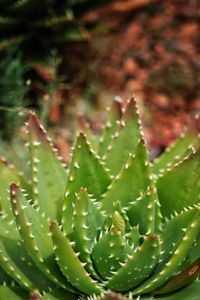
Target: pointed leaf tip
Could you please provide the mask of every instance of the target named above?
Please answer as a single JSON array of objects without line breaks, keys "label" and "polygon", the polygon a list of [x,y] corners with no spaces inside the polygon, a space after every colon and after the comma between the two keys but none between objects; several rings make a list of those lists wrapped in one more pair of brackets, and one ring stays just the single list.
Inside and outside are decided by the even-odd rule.
[{"label": "pointed leaf tip", "polygon": [[17,200],[17,194],[20,189],[20,188],[19,184],[13,183],[11,183],[10,186],[10,200],[13,205],[16,206]]},{"label": "pointed leaf tip", "polygon": [[81,193],[86,192],[87,192],[87,188],[85,187],[81,187],[80,190]]},{"label": "pointed leaf tip", "polygon": [[49,227],[51,229],[55,226],[59,225],[58,224],[56,220],[54,220],[50,222]]},{"label": "pointed leaf tip", "polygon": [[17,202],[17,195],[16,195],[19,189],[20,188],[18,184],[14,183],[11,183],[10,186],[10,200],[11,204],[15,206]]},{"label": "pointed leaf tip", "polygon": [[159,239],[159,235],[157,234],[150,234],[146,236],[144,236],[144,239],[148,239],[149,238],[153,240],[158,240]]},{"label": "pointed leaf tip", "polygon": [[33,291],[32,293],[31,291],[30,298],[29,300],[40,300],[41,299],[37,292],[35,291]]},{"label": "pointed leaf tip", "polygon": [[36,123],[38,122],[35,112],[31,111],[30,110],[28,120],[28,124],[33,123],[31,124]]},{"label": "pointed leaf tip", "polygon": [[19,189],[19,184],[18,184],[14,182],[13,181],[10,185],[10,188],[13,192],[13,190],[17,191],[15,190]]},{"label": "pointed leaf tip", "polygon": [[137,108],[137,104],[135,98],[133,97],[131,97],[128,101],[126,106],[124,115],[124,119],[130,118],[134,112],[136,113],[138,112]]},{"label": "pointed leaf tip", "polygon": [[8,165],[8,163],[5,158],[5,157],[0,156],[0,162],[4,164],[4,165]]},{"label": "pointed leaf tip", "polygon": [[81,129],[78,136],[78,137],[83,138],[87,139],[86,138],[86,137],[83,131]]},{"label": "pointed leaf tip", "polygon": [[111,108],[111,109],[116,111],[118,114],[120,119],[122,115],[122,110],[123,102],[121,98],[117,97],[115,97],[113,103],[112,107]]},{"label": "pointed leaf tip", "polygon": [[32,133],[36,133],[40,138],[44,138],[45,140],[47,139],[45,130],[44,129],[40,123],[35,113],[34,112],[30,112],[29,114],[28,123],[28,128],[31,134]]}]

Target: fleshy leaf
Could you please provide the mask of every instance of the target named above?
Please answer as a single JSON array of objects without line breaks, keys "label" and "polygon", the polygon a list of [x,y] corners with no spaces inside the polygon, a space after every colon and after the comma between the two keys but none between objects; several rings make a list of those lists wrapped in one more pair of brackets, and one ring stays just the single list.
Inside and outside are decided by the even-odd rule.
[{"label": "fleshy leaf", "polygon": [[134,152],[142,136],[141,131],[140,124],[138,120],[138,113],[136,105],[135,99],[132,97],[127,104],[125,111],[113,137],[109,146],[108,147],[106,152],[103,158],[105,160],[106,166],[110,171],[111,175],[116,175],[122,168],[129,158],[130,154]]},{"label": "fleshy leaf", "polygon": [[139,226],[139,227],[141,234],[145,234],[158,233],[162,230],[160,221],[161,217],[160,212],[160,207],[154,182],[150,182],[150,184],[148,187],[146,192],[142,195],[137,198],[136,201],[133,201],[130,206],[127,212],[128,218],[129,216],[129,221],[132,226]]},{"label": "fleshy leaf", "polygon": [[144,236],[144,241],[142,245],[137,248],[133,251],[132,255],[129,256],[127,260],[121,267],[112,277],[106,284],[107,287],[112,289],[115,291],[127,291],[133,288],[142,282],[148,277],[150,273],[152,273],[158,261],[159,253],[160,252],[158,236],[154,235]]},{"label": "fleshy leaf", "polygon": [[55,221],[51,222],[50,229],[51,229],[55,252],[57,258],[57,262],[62,272],[66,277],[71,284],[79,290],[79,291],[89,295],[94,294],[100,294],[101,290],[100,286],[96,282],[96,281],[92,279],[85,269],[84,264],[80,261],[78,257],[78,253],[75,253],[68,239],[64,234],[59,228]]},{"label": "fleshy leaf", "polygon": [[3,285],[7,284],[6,285],[12,284],[10,283],[14,280],[0,267],[0,285],[5,284]]},{"label": "fleshy leaf", "polygon": [[129,232],[126,236],[128,243],[131,247],[133,250],[137,248],[140,244],[140,240],[141,236],[139,229],[139,225],[137,226],[133,226]]},{"label": "fleshy leaf", "polygon": [[128,253],[130,255],[133,251],[131,247],[127,242],[124,235],[125,231],[125,223],[123,219],[116,210],[113,214],[111,227],[108,232],[105,232],[102,236],[100,235],[99,239],[95,245],[92,251],[92,258],[94,262],[96,269],[103,279],[107,279],[111,278],[114,273],[120,268],[122,263],[124,263],[127,258]]},{"label": "fleshy leaf", "polygon": [[190,226],[191,221],[195,218],[197,213],[198,213],[198,208],[194,208],[189,210],[184,211],[179,215],[175,216],[164,224],[163,225],[163,231],[161,234],[162,245],[161,248],[162,253],[160,257],[160,263],[159,268],[162,267],[164,268],[166,263],[170,259],[171,255],[176,249],[176,248],[182,240],[184,237],[186,229]]},{"label": "fleshy leaf", "polygon": [[28,299],[29,297],[29,293],[20,287],[2,286],[0,286],[0,300],[17,300]]},{"label": "fleshy leaf", "polygon": [[147,155],[145,146],[143,140],[138,144],[136,151],[131,155],[128,161],[120,172],[114,179],[103,196],[102,199],[102,209],[105,213],[109,215],[113,213],[113,206],[116,201],[120,202],[122,207],[126,210],[130,207],[131,202],[134,201],[142,194],[146,191],[149,181],[149,168]]},{"label": "fleshy leaf", "polygon": [[29,136],[29,143],[31,159],[32,178],[33,198],[34,202],[46,216],[48,218],[52,220],[56,218],[60,222],[62,208],[67,177],[65,168],[64,167],[56,154],[56,149],[54,149],[50,139],[48,138],[46,133],[34,114],[30,112],[28,124]]},{"label": "fleshy leaf", "polygon": [[92,131],[91,126],[92,125],[88,122],[84,116],[85,115],[79,115],[78,119],[77,130],[76,129],[77,135],[79,132],[83,132],[86,137],[86,138],[90,145],[93,150],[97,151],[98,147],[98,142],[95,136]]},{"label": "fleshy leaf", "polygon": [[17,172],[13,165],[9,165],[4,158],[0,158],[0,172],[1,176],[0,193],[0,210],[2,215],[7,216],[8,219],[12,221],[13,217],[11,205],[9,199],[9,187],[11,182],[19,182],[22,184],[23,188],[26,188],[26,192],[30,194],[31,194],[31,191],[25,178]]},{"label": "fleshy leaf", "polygon": [[86,263],[85,267],[87,271],[94,275],[93,276],[98,278],[91,259],[90,254],[96,239],[99,234],[104,219],[101,213],[95,204],[92,199],[90,199],[85,188],[81,188],[74,206],[74,217],[73,230],[72,239],[74,242],[74,247],[75,251],[80,253],[79,258],[81,262]]},{"label": "fleshy leaf", "polygon": [[157,158],[155,160],[152,167],[153,171],[153,173],[157,175],[166,172],[167,169],[172,167],[175,164],[182,160],[186,157],[191,153],[193,148],[197,143],[199,138],[197,137],[196,132],[193,131],[195,130],[188,130],[188,131],[184,133],[170,146]]},{"label": "fleshy leaf", "polygon": [[187,256],[185,261],[181,264],[177,271],[177,274],[174,275],[176,275],[181,273],[185,271],[185,269],[190,268],[190,266],[194,264],[200,257],[200,251],[199,253],[200,245],[200,234],[197,239],[197,241],[196,239],[193,246],[190,250]]},{"label": "fleshy leaf", "polygon": [[159,178],[156,185],[157,185],[158,195],[161,206],[161,212],[163,216],[168,218],[176,212],[179,213],[185,208],[199,203],[200,187],[200,179],[199,175],[200,169],[200,147],[196,152],[194,151],[190,156],[185,159],[179,164],[172,167],[172,169]]},{"label": "fleshy leaf", "polygon": [[183,289],[179,291],[176,293],[166,296],[159,297],[157,298],[156,296],[156,299],[165,300],[176,300],[180,299],[183,300],[199,300],[200,290],[200,282],[198,281],[189,285]]},{"label": "fleshy leaf", "polygon": [[0,262],[1,266],[7,274],[23,287],[27,289],[33,290],[31,289],[47,290],[53,286],[53,285],[34,264],[32,260],[28,254],[22,243],[19,235],[13,222],[11,223],[6,222],[0,217]]},{"label": "fleshy leaf", "polygon": [[62,289],[57,288],[55,289],[54,289],[50,292],[48,293],[46,293],[39,299],[44,300],[77,300],[77,296],[74,294],[69,293]]},{"label": "fleshy leaf", "polygon": [[174,277],[171,278],[164,286],[157,290],[152,293],[158,295],[162,294],[165,294],[173,292],[186,286],[196,279],[200,273],[200,259],[199,259],[192,264],[186,269],[178,275]]},{"label": "fleshy leaf", "polygon": [[111,180],[108,175],[99,159],[98,159],[93,151],[90,147],[83,133],[80,133],[77,139],[72,159],[65,197],[64,201],[62,222],[64,231],[68,234],[72,234],[73,214],[73,205],[76,200],[76,193],[78,193],[81,187],[86,188],[89,194],[98,202],[101,196],[105,191]]},{"label": "fleshy leaf", "polygon": [[181,241],[179,242],[177,248],[176,246],[171,255],[171,256],[165,264],[160,267],[158,264],[158,268],[155,271],[152,277],[151,277],[141,285],[137,288],[134,290],[134,294],[138,294],[147,293],[154,290],[155,289],[159,288],[167,282],[176,271],[177,268],[182,262],[186,257],[195,240],[200,233],[200,224],[199,220],[200,216],[200,212],[198,211],[197,211],[195,216],[191,221],[185,232],[185,233]]},{"label": "fleshy leaf", "polygon": [[38,267],[43,273],[57,285],[66,289],[70,291],[74,291],[70,284],[67,283],[65,279],[60,272],[55,260],[55,255],[53,249],[53,245],[52,240],[49,234],[49,228],[48,221],[37,211],[30,205],[19,188],[16,184],[11,184],[11,201],[13,210],[20,235],[27,250],[29,254]]}]

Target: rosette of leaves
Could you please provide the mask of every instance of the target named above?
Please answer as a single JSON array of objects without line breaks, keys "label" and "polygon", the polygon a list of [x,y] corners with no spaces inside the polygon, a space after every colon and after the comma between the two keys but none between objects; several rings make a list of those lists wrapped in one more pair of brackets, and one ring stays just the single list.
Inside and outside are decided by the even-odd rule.
[{"label": "rosette of leaves", "polygon": [[200,176],[200,153],[198,132],[191,129],[187,131],[164,153],[154,163],[150,163],[142,132],[134,99],[133,98],[125,105],[115,102],[109,113],[109,118],[101,137],[95,139],[87,127],[83,128],[76,138],[72,151],[71,162],[68,168],[63,165],[58,157],[50,139],[34,114],[30,113],[27,125],[28,137],[27,145],[30,150],[30,159],[27,163],[30,168],[31,178],[26,178],[12,166],[10,166],[2,159],[0,165],[0,201],[1,205],[0,228],[0,299],[57,299],[61,300],[86,299],[90,300],[161,299],[166,300],[183,299],[198,300],[200,292],[199,274],[200,266]]}]

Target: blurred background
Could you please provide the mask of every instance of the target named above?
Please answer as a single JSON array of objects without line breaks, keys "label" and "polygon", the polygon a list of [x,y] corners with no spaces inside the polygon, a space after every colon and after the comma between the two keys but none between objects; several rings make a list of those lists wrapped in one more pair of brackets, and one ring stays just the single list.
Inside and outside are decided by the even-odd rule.
[{"label": "blurred background", "polygon": [[26,154],[20,152],[20,147],[24,134],[23,124],[26,119],[30,109],[35,111],[52,136],[59,151],[67,163],[69,156],[69,151],[78,113],[86,117],[79,117],[79,122],[89,122],[96,133],[100,131],[105,118],[105,107],[110,105],[115,96],[125,100],[134,94],[137,99],[144,126],[146,138],[153,158],[157,155],[176,138],[200,111],[200,0],[125,0],[121,1],[85,0],[0,0],[0,155],[10,156],[11,161]]}]

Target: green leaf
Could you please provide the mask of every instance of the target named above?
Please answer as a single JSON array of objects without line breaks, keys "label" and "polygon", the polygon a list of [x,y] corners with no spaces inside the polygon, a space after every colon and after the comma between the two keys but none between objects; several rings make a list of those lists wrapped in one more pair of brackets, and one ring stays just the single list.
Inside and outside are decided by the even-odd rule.
[{"label": "green leaf", "polygon": [[199,175],[200,169],[200,148],[196,151],[194,150],[192,154],[180,163],[172,167],[172,169],[159,178],[157,182],[157,187],[158,195],[161,206],[161,212],[163,216],[168,218],[176,212],[179,213],[185,208],[199,203],[200,187],[200,179]]},{"label": "green leaf", "polygon": [[64,277],[61,273],[56,263],[52,240],[49,234],[49,228],[48,221],[37,211],[30,205],[19,188],[16,184],[11,184],[11,201],[13,210],[20,235],[27,250],[29,254],[35,263],[42,272],[58,286],[65,288],[66,290],[73,291],[73,289],[69,283],[67,283]]},{"label": "green leaf", "polygon": [[189,285],[183,289],[179,291],[178,292],[167,296],[161,297],[156,298],[156,299],[165,300],[175,300],[179,299],[184,300],[199,300],[200,290],[200,282],[198,281]]},{"label": "green leaf", "polygon": [[0,158],[0,172],[1,176],[0,187],[0,208],[2,215],[6,216],[9,220],[12,220],[13,218],[12,210],[9,198],[9,187],[11,182],[19,182],[21,183],[23,188],[27,187],[26,188],[27,192],[31,193],[27,183],[23,176],[19,174],[13,165],[9,165],[4,158]]},{"label": "green leaf", "polygon": [[97,151],[98,147],[98,143],[96,138],[91,129],[91,127],[90,123],[88,123],[84,116],[85,115],[79,115],[78,120],[77,129],[76,131],[78,136],[79,132],[83,132],[92,149],[96,151]]},{"label": "green leaf", "polygon": [[142,245],[135,249],[132,254],[128,258],[122,265],[121,267],[112,277],[106,284],[107,287],[115,291],[119,291],[124,292],[129,290],[140,284],[142,282],[152,273],[158,261],[160,251],[159,242],[158,236],[154,235],[144,236],[144,241]]},{"label": "green leaf", "polygon": [[84,268],[96,278],[99,278],[93,266],[93,263],[90,256],[92,249],[96,239],[99,234],[104,219],[101,213],[97,207],[95,202],[91,199],[89,197],[85,188],[81,188],[76,200],[74,208],[74,214],[73,231],[71,240],[74,242],[74,250],[79,253],[80,253],[79,258],[82,262],[86,264]]},{"label": "green leaf", "polygon": [[153,169],[153,173],[157,175],[160,174],[165,173],[167,169],[172,167],[175,164],[179,162],[189,155],[192,151],[193,146],[197,145],[198,139],[197,134],[193,134],[196,133],[188,129],[188,131],[181,135],[181,137],[176,140],[170,147],[166,148],[166,151],[162,153],[159,157],[155,159],[152,169]]},{"label": "green leaf", "polygon": [[49,220],[56,219],[60,222],[61,216],[62,208],[67,177],[65,169],[60,160],[56,154],[50,139],[47,136],[45,131],[33,113],[30,113],[29,118],[28,124],[29,136],[29,142],[31,158],[32,180],[33,194],[33,198],[34,202],[40,209],[45,215]]},{"label": "green leaf", "polygon": [[94,279],[93,280],[84,268],[84,264],[80,261],[78,257],[78,253],[75,253],[68,239],[64,234],[59,228],[55,221],[51,223],[50,227],[51,229],[53,242],[54,244],[55,253],[57,257],[57,262],[62,272],[66,277],[70,283],[82,292],[89,295],[93,294],[97,294],[97,295],[101,293],[101,289]]},{"label": "green leaf", "polygon": [[41,300],[77,300],[77,296],[71,293],[67,292],[66,291],[59,288],[55,288],[57,289],[54,289],[50,292],[49,293],[45,293],[41,298]]},{"label": "green leaf", "polygon": [[3,285],[7,284],[6,285],[12,284],[10,283],[14,280],[4,271],[5,270],[0,267],[0,285],[5,284]]},{"label": "green leaf", "polygon": [[22,287],[14,287],[4,286],[0,286],[0,300],[17,300],[28,299],[29,297],[29,293],[21,288]]},{"label": "green leaf", "polygon": [[170,259],[171,255],[175,250],[184,237],[185,233],[187,229],[190,225],[193,219],[195,219],[198,212],[198,208],[194,208],[182,212],[180,215],[176,215],[171,219],[167,221],[163,225],[163,231],[161,234],[162,245],[161,248],[162,254],[160,257],[160,267],[162,266],[164,269],[166,262]]},{"label": "green leaf", "polygon": [[[162,287],[156,291],[157,294],[162,293],[173,291],[185,286],[196,278],[200,272],[200,251],[199,253],[200,245],[200,235],[196,241],[195,239],[194,245],[190,249],[185,260],[178,266],[177,270],[170,280]],[[175,249],[178,244],[183,239],[185,230],[187,228],[197,212],[197,209],[191,209],[177,216],[173,219],[168,221],[164,229],[164,233],[162,237],[163,242],[161,249],[163,253],[160,258],[164,267],[168,258],[169,259],[170,255]]]},{"label": "green leaf", "polygon": [[200,259],[199,259],[196,261],[187,268],[182,272],[178,275],[173,277],[162,287],[153,293],[157,295],[170,293],[178,290],[186,286],[196,279],[200,273]]},{"label": "green leaf", "polygon": [[200,244],[200,235],[199,235],[193,246],[190,250],[187,256],[185,261],[181,264],[177,271],[178,273],[178,274],[182,272],[187,268],[188,268],[200,258],[200,252],[199,254]]},{"label": "green leaf", "polygon": [[110,144],[109,145],[103,159],[105,160],[106,166],[110,171],[111,175],[116,175],[122,168],[129,158],[130,154],[134,153],[135,150],[142,136],[140,126],[138,119],[138,114],[136,106],[135,99],[131,98],[126,107],[126,109],[119,124],[115,134],[114,134]]},{"label": "green leaf", "polygon": [[128,210],[132,202],[133,202],[141,195],[146,191],[149,181],[149,168],[147,155],[145,146],[143,140],[138,144],[135,152],[131,156],[128,161],[120,172],[114,179],[108,188],[106,192],[102,197],[102,209],[105,213],[109,215],[113,213],[113,206],[116,201],[120,202],[123,209]]},{"label": "green leaf", "polygon": [[31,289],[47,290],[53,286],[53,285],[34,264],[32,260],[28,254],[21,241],[21,239],[16,229],[16,226],[14,222],[7,222],[0,217],[0,262],[1,266],[6,273],[18,283],[18,284],[26,289]]},{"label": "green leaf", "polygon": [[128,253],[129,255],[134,251],[131,247],[127,242],[124,235],[125,223],[123,219],[119,213],[115,211],[112,218],[112,224],[108,232],[106,232],[100,236],[94,247],[92,251],[92,259],[98,272],[103,279],[107,279],[111,278],[114,273],[121,267],[121,263],[124,263],[127,258]]},{"label": "green leaf", "polygon": [[166,263],[162,264],[155,270],[154,274],[141,285],[133,291],[134,294],[138,294],[151,292],[155,289],[159,288],[167,282],[176,271],[179,265],[183,262],[187,255],[194,242],[200,233],[200,224],[199,219],[200,215],[200,211],[198,210],[195,215],[195,216],[191,221],[185,232],[185,233],[182,239],[175,248],[172,253],[170,258],[168,259]]},{"label": "green leaf", "polygon": [[126,236],[128,243],[131,247],[133,250],[137,248],[140,244],[140,240],[141,236],[139,228],[139,225],[137,226],[132,227],[128,234],[126,234]]},{"label": "green leaf", "polygon": [[150,184],[147,189],[145,193],[137,198],[136,199],[130,206],[127,212],[127,216],[129,217],[129,221],[132,226],[139,226],[140,233],[143,234],[159,233],[162,230],[161,225],[160,205],[158,200],[157,193],[154,182],[150,182]]},{"label": "green leaf", "polygon": [[105,191],[111,180],[105,170],[103,165],[100,160],[96,157],[95,153],[91,149],[83,133],[80,133],[77,139],[72,159],[70,170],[64,202],[63,211],[63,219],[62,217],[63,230],[68,234],[72,234],[73,214],[73,205],[76,200],[76,193],[78,193],[81,187],[86,188],[89,194],[98,202]]},{"label": "green leaf", "polygon": [[[117,202],[113,203],[113,207],[114,211],[117,211],[121,216],[125,225],[124,231],[126,232],[124,233],[129,233],[132,229],[132,227],[129,221],[129,219],[124,208],[122,208],[122,206],[120,202],[121,201],[115,201]],[[113,220],[113,216],[110,216],[111,222]],[[110,226],[107,228],[109,229]],[[110,225],[111,225],[111,223],[110,221]],[[109,220],[109,217],[108,218]]]}]

